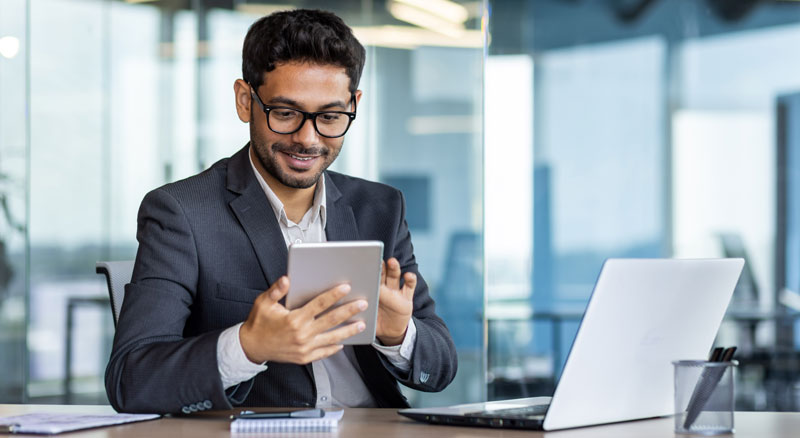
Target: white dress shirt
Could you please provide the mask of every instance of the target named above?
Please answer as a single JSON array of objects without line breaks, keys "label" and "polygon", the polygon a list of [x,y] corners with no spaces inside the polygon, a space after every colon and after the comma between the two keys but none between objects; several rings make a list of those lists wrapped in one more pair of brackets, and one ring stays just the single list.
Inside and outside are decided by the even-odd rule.
[{"label": "white dress shirt", "polygon": [[[345,346],[341,351],[327,358],[312,362],[312,366],[317,392],[316,406],[321,408],[330,407],[375,407],[376,403],[369,390],[364,383],[363,372],[357,362],[352,346]],[[286,215],[283,204],[269,187],[254,165],[251,158],[251,166],[258,182],[264,191],[277,218],[287,246],[293,243],[307,242],[314,243],[325,241],[326,207],[325,180],[324,174],[318,181],[312,206],[305,214],[299,223],[292,222]],[[254,364],[244,354],[239,338],[239,332],[242,322],[223,331],[218,339],[217,350],[218,367],[224,388],[228,388],[251,378],[268,368],[267,364]],[[376,341],[371,345],[386,357],[389,362],[402,371],[409,371],[416,335],[416,328],[412,318],[409,323],[403,342],[396,346],[383,346]]]}]

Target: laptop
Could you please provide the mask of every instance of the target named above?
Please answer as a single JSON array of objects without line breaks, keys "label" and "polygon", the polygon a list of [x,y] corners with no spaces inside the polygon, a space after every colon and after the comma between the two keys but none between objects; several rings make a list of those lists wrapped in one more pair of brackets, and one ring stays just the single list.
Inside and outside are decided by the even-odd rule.
[{"label": "laptop", "polygon": [[687,260],[675,259],[608,259],[602,267],[554,393],[552,397],[536,397],[435,408],[402,409],[398,413],[415,420],[437,424],[544,430],[553,430],[673,415],[673,360],[706,359],[745,262],[740,258]]}]

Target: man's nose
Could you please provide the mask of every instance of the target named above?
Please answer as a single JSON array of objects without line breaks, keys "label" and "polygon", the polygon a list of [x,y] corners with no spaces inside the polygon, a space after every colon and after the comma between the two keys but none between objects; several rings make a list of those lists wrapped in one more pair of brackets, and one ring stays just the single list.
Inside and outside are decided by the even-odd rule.
[{"label": "man's nose", "polygon": [[309,146],[318,143],[319,137],[314,126],[313,120],[309,118],[304,121],[299,130],[292,135],[292,140],[297,143],[307,145]]}]

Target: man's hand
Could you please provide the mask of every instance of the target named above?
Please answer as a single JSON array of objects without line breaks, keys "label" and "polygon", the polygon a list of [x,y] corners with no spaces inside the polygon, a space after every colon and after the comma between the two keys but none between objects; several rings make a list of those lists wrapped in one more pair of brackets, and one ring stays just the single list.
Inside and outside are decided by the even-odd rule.
[{"label": "man's hand", "polygon": [[403,275],[404,285],[400,287],[401,270],[400,265],[396,258],[392,257],[382,264],[379,306],[377,320],[376,337],[386,346],[400,345],[405,336],[408,325],[413,312],[413,298],[417,280],[414,273],[408,272]]},{"label": "man's hand", "polygon": [[331,331],[327,331],[367,308],[367,301],[357,300],[340,306],[322,315],[327,310],[350,291],[350,285],[341,285],[322,293],[300,308],[290,311],[278,302],[289,291],[289,279],[284,275],[268,289],[256,298],[250,313],[240,330],[239,336],[242,347],[247,358],[254,363],[269,361],[305,364],[333,355],[342,349],[341,341],[364,330],[365,326],[363,321],[355,322]]}]

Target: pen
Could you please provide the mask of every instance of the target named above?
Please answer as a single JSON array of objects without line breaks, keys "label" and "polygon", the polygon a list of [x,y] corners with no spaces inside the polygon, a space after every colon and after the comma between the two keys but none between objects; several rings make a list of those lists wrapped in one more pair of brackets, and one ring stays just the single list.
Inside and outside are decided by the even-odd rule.
[{"label": "pen", "polygon": [[737,348],[737,347],[733,346],[725,350],[720,361],[723,362],[727,362],[731,360]]},{"label": "pen", "polygon": [[325,411],[321,409],[304,409],[304,410],[273,412],[263,412],[243,411],[230,417],[233,419],[255,419],[288,418],[321,418],[325,416]]}]

